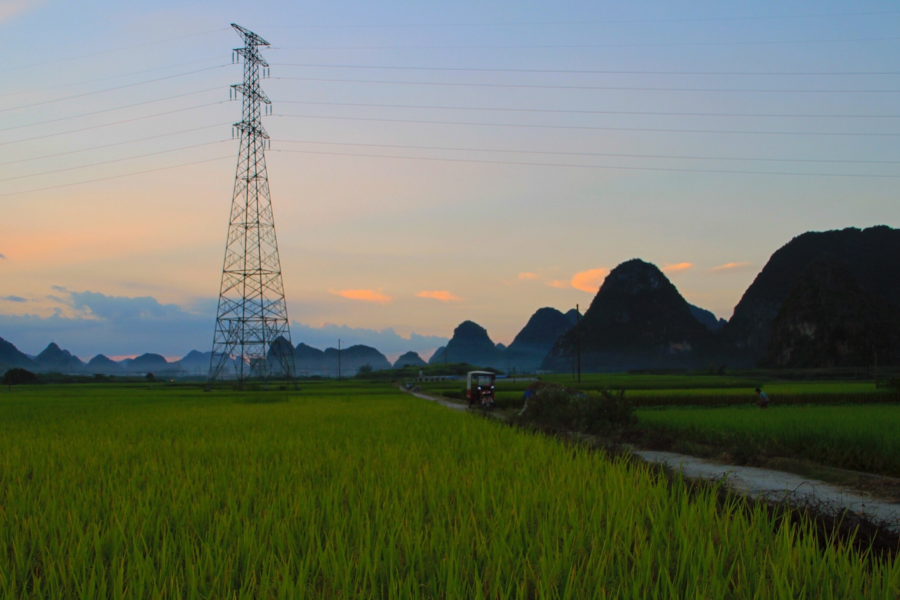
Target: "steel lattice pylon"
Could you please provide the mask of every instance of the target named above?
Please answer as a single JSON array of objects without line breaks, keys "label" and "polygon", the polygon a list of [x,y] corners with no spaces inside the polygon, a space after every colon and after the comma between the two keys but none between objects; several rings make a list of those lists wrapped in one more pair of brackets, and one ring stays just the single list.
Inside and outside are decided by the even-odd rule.
[{"label": "steel lattice pylon", "polygon": [[244,83],[231,86],[235,92],[243,95],[242,120],[234,125],[241,138],[226,247],[209,376],[210,384],[220,377],[229,361],[234,361],[235,374],[241,382],[249,377],[268,378],[276,370],[292,378],[295,371],[294,361],[264,153],[269,137],[261,124],[261,110],[265,107],[267,112],[271,103],[259,86],[260,71],[269,67],[257,48],[270,45],[263,38],[235,24],[231,24],[244,40],[244,47],[235,50],[236,55],[244,60]]}]

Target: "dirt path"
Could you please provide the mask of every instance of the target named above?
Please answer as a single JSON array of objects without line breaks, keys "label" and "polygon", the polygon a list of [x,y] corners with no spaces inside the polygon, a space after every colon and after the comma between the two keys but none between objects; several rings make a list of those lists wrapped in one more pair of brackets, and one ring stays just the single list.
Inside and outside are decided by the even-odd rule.
[{"label": "dirt path", "polygon": [[662,464],[682,473],[684,477],[691,479],[724,479],[729,487],[737,492],[750,497],[778,501],[786,500],[794,504],[824,504],[823,509],[847,509],[874,522],[884,522],[892,531],[900,531],[900,504],[862,495],[839,486],[789,473],[752,467],[727,465],[692,456],[669,452],[644,450],[633,448],[631,452],[648,462]]},{"label": "dirt path", "polygon": [[[813,504],[830,513],[836,514],[845,508],[875,523],[882,523],[895,532],[900,532],[900,504],[860,494],[839,486],[789,473],[761,468],[728,465],[692,456],[669,452],[645,450],[632,448],[632,453],[649,463],[664,465],[682,473],[688,479],[724,480],[731,489],[748,497],[774,501],[787,501],[793,504]],[[407,392],[421,399],[438,403],[453,410],[466,411],[468,406],[419,392]]]}]

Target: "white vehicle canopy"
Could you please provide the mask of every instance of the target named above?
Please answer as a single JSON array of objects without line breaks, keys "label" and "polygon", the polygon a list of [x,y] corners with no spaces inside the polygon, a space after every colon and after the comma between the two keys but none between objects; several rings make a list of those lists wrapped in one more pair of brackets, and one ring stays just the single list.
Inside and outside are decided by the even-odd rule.
[{"label": "white vehicle canopy", "polygon": [[467,373],[467,390],[471,390],[478,387],[489,387],[494,385],[495,379],[495,375],[493,372],[485,371],[473,371]]}]

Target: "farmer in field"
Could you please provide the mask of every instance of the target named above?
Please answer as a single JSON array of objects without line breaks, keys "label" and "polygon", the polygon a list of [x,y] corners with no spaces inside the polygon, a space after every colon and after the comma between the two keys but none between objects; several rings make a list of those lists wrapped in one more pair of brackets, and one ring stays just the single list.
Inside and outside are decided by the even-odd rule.
[{"label": "farmer in field", "polygon": [[769,401],[768,397],[760,388],[756,388],[755,392],[757,393],[757,399],[756,403],[762,410],[768,407]]}]

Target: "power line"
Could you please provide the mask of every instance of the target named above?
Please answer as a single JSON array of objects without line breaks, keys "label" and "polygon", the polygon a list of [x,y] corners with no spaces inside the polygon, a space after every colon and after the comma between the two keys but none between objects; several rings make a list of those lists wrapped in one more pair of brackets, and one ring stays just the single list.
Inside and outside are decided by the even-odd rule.
[{"label": "power line", "polygon": [[216,58],[214,59],[209,59],[194,61],[150,69],[143,70],[89,80],[80,81],[48,87],[31,90],[26,90],[0,95],[0,99],[8,97],[33,93],[37,93],[81,85],[85,85],[109,80],[163,70],[184,66],[187,66],[220,60]]},{"label": "power line", "polygon": [[134,87],[185,76],[232,66],[230,63],[191,71],[163,77],[105,89],[43,101],[8,108],[0,109],[0,112],[6,112],[28,108],[74,99],[100,94],[112,91]]},{"label": "power line", "polygon": [[21,66],[11,67],[0,70],[0,73],[17,70],[28,69],[92,57],[113,53],[117,53],[130,50],[149,46],[192,38],[228,30],[230,28],[220,28],[222,29],[208,30],[192,34],[134,45],[105,50],[97,52],[67,57],[55,60]]},{"label": "power line", "polygon": [[738,72],[716,71],[705,72],[699,71],[647,71],[601,70],[554,69],[481,68],[393,66],[389,65],[361,65],[306,63],[280,63],[272,66],[289,67],[380,70],[429,71],[460,72],[513,73],[581,74],[630,75],[673,75],[722,76],[726,75],[743,76],[871,76],[900,75],[899,71],[867,72],[854,72],[850,71],[838,72],[778,72],[750,71]]},{"label": "power line", "polygon": [[4,142],[0,142],[0,146],[22,143],[32,141],[87,131],[128,123],[197,109],[228,103],[231,101],[224,100],[216,102],[199,105],[138,117],[127,119],[105,124],[92,126],[28,138]]},{"label": "power line", "polygon": [[151,173],[200,164],[212,162],[227,159],[233,159],[233,155],[224,156],[181,164],[118,175],[53,186],[15,192],[1,193],[0,197],[5,197],[24,194],[41,192],[80,185],[111,180],[138,175]]},{"label": "power line", "polygon": [[179,98],[205,93],[212,91],[222,91],[222,87],[217,87],[181,94],[143,102],[100,110],[86,113],[31,123],[0,129],[0,132],[10,131],[25,128],[63,121],[115,111],[127,109],[156,103]]},{"label": "power line", "polygon": [[896,161],[862,160],[777,158],[737,157],[694,156],[682,155],[658,155],[611,153],[550,151],[501,149],[471,148],[462,147],[377,144],[299,140],[278,139],[279,143],[287,143],[323,145],[352,146],[374,148],[409,149],[436,151],[449,151],[520,154],[533,155],[548,155],[628,158],[668,159],[677,160],[698,160],[748,162],[780,162],[803,163],[891,165],[900,164],[900,160]]},{"label": "power line", "polygon": [[876,38],[844,38],[801,40],[702,42],[645,43],[589,44],[512,45],[500,46],[496,45],[444,46],[319,46],[293,47],[287,46],[273,47],[272,50],[291,50],[310,51],[333,50],[474,50],[573,49],[621,48],[642,47],[738,46],[753,45],[779,45],[851,43],[894,41],[900,40],[900,37],[880,37]]},{"label": "power line", "polygon": [[307,105],[413,109],[452,110],[542,113],[579,114],[639,115],[644,116],[686,116],[709,117],[789,118],[900,118],[900,114],[885,114],[865,115],[843,114],[785,114],[763,113],[716,113],[692,112],[617,111],[587,110],[541,109],[497,107],[451,106],[427,105],[373,104],[365,103],[319,102],[310,101],[274,100],[279,104],[300,104]]},{"label": "power line", "polygon": [[756,175],[778,175],[824,177],[882,178],[900,178],[900,175],[878,175],[858,174],[766,171],[751,171],[729,170],[672,168],[662,167],[646,167],[547,163],[503,161],[476,159],[464,159],[406,156],[394,156],[371,154],[273,149],[272,152],[296,153],[335,156],[345,156],[390,159],[489,164],[519,166],[536,166],[617,170],[650,171],[725,174]]},{"label": "power line", "polygon": [[154,152],[130,157],[126,157],[112,160],[66,168],[0,179],[0,182],[5,182],[48,175],[64,172],[100,166],[159,155],[218,144],[233,140],[218,140],[216,141],[199,144],[161,151]]},{"label": "power line", "polygon": [[752,16],[718,17],[669,18],[657,19],[623,19],[601,20],[512,22],[458,23],[381,24],[345,25],[269,25],[266,29],[351,29],[374,28],[435,28],[515,26],[556,26],[581,25],[645,23],[706,22],[743,21],[764,20],[796,20],[830,18],[843,18],[863,16],[883,16],[900,14],[900,11],[871,11],[867,12],[795,15],[774,15]]},{"label": "power line", "polygon": [[204,130],[216,127],[223,127],[232,123],[224,122],[211,125],[173,132],[156,135],[147,137],[80,149],[47,155],[44,155],[0,163],[0,167],[25,162],[31,162],[37,160],[42,160],[107,148],[137,143],[165,137]]},{"label": "power line", "polygon": [[381,84],[421,85],[432,86],[475,87],[534,89],[561,89],[584,90],[625,91],[657,91],[690,92],[756,93],[900,93],[900,89],[751,89],[729,88],[689,88],[655,87],[611,86],[582,86],[560,85],[520,84],[441,82],[429,82],[394,80],[373,80],[299,77],[275,77],[274,80]]},{"label": "power line", "polygon": [[332,120],[341,120],[425,124],[491,127],[513,127],[547,129],[582,130],[615,131],[669,133],[719,134],[761,135],[816,136],[867,137],[895,137],[900,136],[900,132],[894,133],[878,132],[874,133],[856,132],[816,132],[782,131],[738,130],[669,129],[658,128],[612,127],[569,125],[522,124],[452,121],[374,118],[363,117],[311,115],[292,115],[274,114],[275,117]]}]

